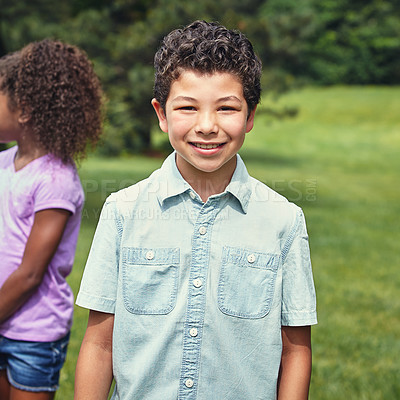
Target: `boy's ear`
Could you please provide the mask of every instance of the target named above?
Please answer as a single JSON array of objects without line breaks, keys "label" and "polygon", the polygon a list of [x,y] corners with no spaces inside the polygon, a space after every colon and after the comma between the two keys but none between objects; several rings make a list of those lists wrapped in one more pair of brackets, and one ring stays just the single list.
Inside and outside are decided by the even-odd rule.
[{"label": "boy's ear", "polygon": [[250,113],[247,119],[246,126],[246,133],[250,132],[252,129],[254,125],[254,119],[257,106],[255,106],[253,110]]},{"label": "boy's ear", "polygon": [[159,121],[159,125],[161,130],[166,133],[168,133],[168,126],[166,116],[164,110],[159,102],[154,97],[151,102],[152,105],[157,115]]}]

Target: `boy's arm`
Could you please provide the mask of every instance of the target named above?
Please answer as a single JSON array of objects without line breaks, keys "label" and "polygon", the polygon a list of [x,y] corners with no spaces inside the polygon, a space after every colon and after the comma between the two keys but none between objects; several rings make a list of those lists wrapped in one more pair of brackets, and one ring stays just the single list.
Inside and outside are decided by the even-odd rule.
[{"label": "boy's arm", "polygon": [[112,341],[114,318],[113,314],[104,313],[91,310],[89,314],[88,324],[84,338],[81,347],[77,363],[75,377],[75,391],[74,400],[107,400],[113,378],[112,365]]},{"label": "boy's arm", "polygon": [[68,220],[71,214],[69,211],[62,209],[46,209],[35,213],[33,225],[27,241],[22,260],[20,266],[9,276],[0,289],[0,323],[8,318],[23,305],[40,285],[47,270],[48,265],[54,255],[61,240]]},{"label": "boy's arm", "polygon": [[278,400],[307,400],[308,396],[311,373],[312,358],[311,353],[311,326],[306,326],[296,327],[282,326],[282,352],[281,363],[278,382]]}]

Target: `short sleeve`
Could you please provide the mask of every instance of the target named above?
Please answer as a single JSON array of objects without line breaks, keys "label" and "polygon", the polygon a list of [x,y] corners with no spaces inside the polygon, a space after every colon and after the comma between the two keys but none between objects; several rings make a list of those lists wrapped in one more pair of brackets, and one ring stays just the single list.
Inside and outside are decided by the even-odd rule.
[{"label": "short sleeve", "polygon": [[308,238],[304,215],[301,209],[298,209],[295,222],[283,251],[282,258],[282,319],[281,324],[284,326],[300,326],[313,325],[317,323],[316,304],[316,297],[312,271]]},{"label": "short sleeve", "polygon": [[107,199],[103,207],[96,230],[83,275],[79,292],[77,297],[76,304],[82,307],[102,312],[110,313],[114,313],[117,289],[118,277],[120,238],[122,230],[116,214],[115,205],[114,201]]},{"label": "short sleeve", "polygon": [[74,214],[80,207],[83,203],[84,195],[80,180],[75,168],[71,165],[66,166],[54,165],[48,165],[48,174],[45,175],[41,170],[41,178],[39,181],[34,194],[34,213],[45,209],[54,208],[58,208],[67,210]]}]

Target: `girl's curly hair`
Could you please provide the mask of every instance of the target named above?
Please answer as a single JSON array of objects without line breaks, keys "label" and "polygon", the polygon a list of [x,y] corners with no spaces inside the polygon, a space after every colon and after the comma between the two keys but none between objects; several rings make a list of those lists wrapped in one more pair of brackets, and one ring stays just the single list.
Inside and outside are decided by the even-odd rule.
[{"label": "girl's curly hair", "polygon": [[244,96],[250,112],[260,102],[261,86],[260,82],[261,74],[261,62],[255,54],[251,43],[241,32],[228,29],[216,22],[195,21],[182,29],[176,29],[165,36],[154,58],[155,74],[154,95],[164,110],[169,93],[171,85],[180,75],[185,70],[192,70],[207,74],[218,72],[227,72],[236,75],[242,83]]},{"label": "girl's curly hair", "polygon": [[0,89],[8,94],[10,107],[18,107],[26,118],[26,126],[45,150],[59,158],[65,163],[84,158],[88,144],[94,146],[97,142],[102,131],[103,119],[103,94],[99,80],[93,69],[92,64],[85,52],[75,46],[57,41],[47,39],[31,43],[19,51],[0,59]]}]

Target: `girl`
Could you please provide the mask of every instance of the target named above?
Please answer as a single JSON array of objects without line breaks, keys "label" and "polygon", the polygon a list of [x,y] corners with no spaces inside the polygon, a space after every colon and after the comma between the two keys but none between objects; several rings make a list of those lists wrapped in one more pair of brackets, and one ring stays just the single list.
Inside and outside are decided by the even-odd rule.
[{"label": "girl", "polygon": [[64,362],[72,322],[73,294],[65,279],[72,269],[84,197],[74,161],[83,159],[88,144],[95,145],[102,131],[103,107],[100,83],[85,53],[76,47],[56,41],[46,40],[29,44],[18,52],[0,58],[0,142],[16,141],[17,145],[0,153],[0,399],[5,400],[52,400],[58,387],[59,372]]}]

